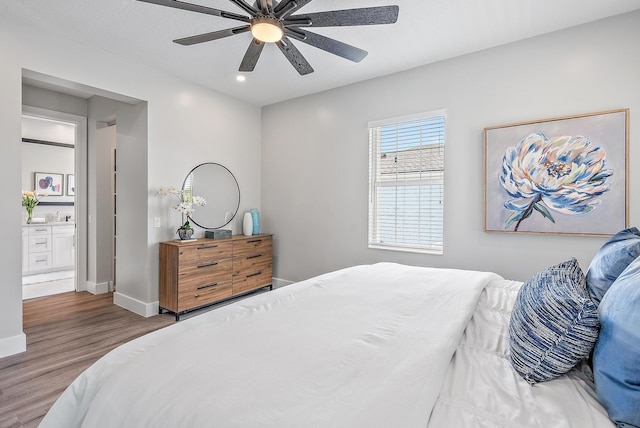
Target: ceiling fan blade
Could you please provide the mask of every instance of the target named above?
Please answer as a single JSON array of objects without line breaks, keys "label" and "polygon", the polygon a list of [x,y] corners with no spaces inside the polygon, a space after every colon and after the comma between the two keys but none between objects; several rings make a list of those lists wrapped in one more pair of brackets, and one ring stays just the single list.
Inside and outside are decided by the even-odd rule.
[{"label": "ceiling fan blade", "polygon": [[273,4],[272,0],[258,0],[258,4],[261,10],[265,13],[269,13],[274,10],[273,9]]},{"label": "ceiling fan blade", "polygon": [[352,9],[331,11],[321,12],[295,16],[295,18],[308,18],[312,20],[311,27],[317,27],[348,26],[387,24],[391,24],[397,21],[399,10],[398,6],[395,5],[391,6],[387,6]]},{"label": "ceiling fan blade", "polygon": [[205,42],[216,40],[249,31],[251,26],[247,25],[245,26],[237,27],[229,29],[226,29],[208,33],[173,40],[173,42],[186,46],[192,45]]},{"label": "ceiling fan blade", "polygon": [[246,1],[242,0],[230,0],[231,2],[235,4],[246,12],[253,16],[258,14],[259,12],[253,6],[249,5]]},{"label": "ceiling fan blade", "polygon": [[288,28],[284,30],[287,35],[307,44],[349,60],[355,62],[361,62],[368,54],[368,52],[348,44],[308,31],[304,31],[298,28]]},{"label": "ceiling fan blade", "polygon": [[308,62],[302,55],[299,51],[287,37],[283,37],[281,41],[275,43],[281,51],[291,64],[298,72],[301,75],[306,75],[312,73],[314,70]]},{"label": "ceiling fan blade", "polygon": [[139,1],[164,6],[184,10],[232,19],[247,22],[251,21],[248,17],[216,9],[194,4],[187,3],[176,0],[137,0]]},{"label": "ceiling fan blade", "polygon": [[249,72],[253,71],[256,65],[262,51],[264,47],[265,43],[257,40],[254,38],[248,48],[244,56],[239,68],[239,72]]},{"label": "ceiling fan blade", "polygon": [[278,19],[283,18],[300,9],[312,0],[284,0],[275,7],[274,13]]}]

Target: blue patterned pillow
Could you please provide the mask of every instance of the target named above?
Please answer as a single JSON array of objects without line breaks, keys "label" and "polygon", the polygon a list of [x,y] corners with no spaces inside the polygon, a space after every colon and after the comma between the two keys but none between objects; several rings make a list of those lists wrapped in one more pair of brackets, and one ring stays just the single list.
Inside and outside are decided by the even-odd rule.
[{"label": "blue patterned pillow", "polygon": [[512,365],[521,377],[531,384],[555,378],[569,371],[592,350],[598,336],[599,325],[596,305],[592,302],[586,289],[585,278],[577,260],[573,258],[536,274],[524,283],[518,294],[512,311],[509,329],[510,357]]},{"label": "blue patterned pillow", "polygon": [[626,267],[640,255],[640,232],[635,226],[621,231],[614,235],[601,247],[593,259],[588,269],[586,278],[587,286],[590,295],[596,304],[599,304],[607,290]]},{"label": "blue patterned pillow", "polygon": [[619,276],[604,296],[598,310],[601,324],[601,333],[594,350],[593,363],[596,393],[607,410],[610,418],[617,423],[618,427],[640,427],[640,258],[636,258]]}]

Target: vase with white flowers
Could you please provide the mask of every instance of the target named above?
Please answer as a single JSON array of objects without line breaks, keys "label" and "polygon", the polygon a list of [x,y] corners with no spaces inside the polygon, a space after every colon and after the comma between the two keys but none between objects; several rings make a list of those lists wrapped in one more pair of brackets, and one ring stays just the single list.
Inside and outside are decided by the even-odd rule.
[{"label": "vase with white flowers", "polygon": [[32,222],[33,211],[40,201],[39,196],[47,196],[46,194],[42,195],[38,195],[36,191],[22,191],[22,204],[26,209],[27,213],[27,217],[26,221],[28,224]]},{"label": "vase with white flowers", "polygon": [[182,225],[178,228],[176,232],[181,240],[187,240],[192,238],[194,231],[190,224],[190,219],[195,211],[196,206],[202,206],[206,205],[206,200],[200,196],[194,196],[181,190],[171,186],[169,187],[160,187],[156,193],[159,196],[167,196],[171,195],[176,198],[178,203],[172,208],[182,213]]}]

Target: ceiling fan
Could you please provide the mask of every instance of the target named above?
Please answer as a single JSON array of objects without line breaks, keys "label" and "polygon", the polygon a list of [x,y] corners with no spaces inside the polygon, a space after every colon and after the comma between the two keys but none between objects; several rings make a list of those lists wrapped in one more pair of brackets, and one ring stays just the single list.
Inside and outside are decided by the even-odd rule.
[{"label": "ceiling fan", "polygon": [[307,30],[308,27],[354,26],[365,25],[391,24],[397,21],[399,10],[397,5],[340,10],[292,15],[312,0],[258,0],[252,5],[243,0],[229,0],[251,16],[247,16],[204,6],[175,0],[137,0],[139,1],[179,9],[217,16],[243,22],[246,25],[178,39],[173,42],[186,46],[211,41],[251,31],[253,38],[240,64],[239,71],[250,72],[254,70],[265,43],[275,43],[294,68],[302,75],[306,75],[314,71],[312,67],[288,37],[358,63],[369,54],[361,49]]}]

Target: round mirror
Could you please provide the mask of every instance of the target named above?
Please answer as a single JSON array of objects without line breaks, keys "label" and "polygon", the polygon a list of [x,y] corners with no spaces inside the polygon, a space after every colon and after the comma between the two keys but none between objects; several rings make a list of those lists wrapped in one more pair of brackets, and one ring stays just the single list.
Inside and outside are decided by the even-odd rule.
[{"label": "round mirror", "polygon": [[207,203],[203,206],[197,206],[189,219],[197,226],[208,229],[215,229],[220,228],[230,223],[237,213],[240,202],[240,190],[236,179],[229,169],[220,164],[214,163],[204,163],[197,166],[187,175],[183,184],[184,198],[190,201],[193,196],[202,196]]}]

